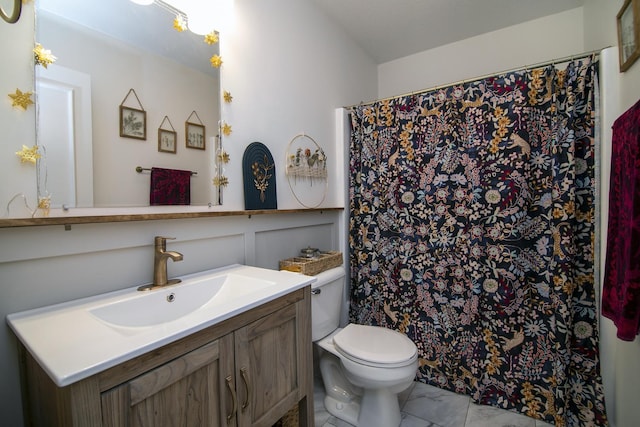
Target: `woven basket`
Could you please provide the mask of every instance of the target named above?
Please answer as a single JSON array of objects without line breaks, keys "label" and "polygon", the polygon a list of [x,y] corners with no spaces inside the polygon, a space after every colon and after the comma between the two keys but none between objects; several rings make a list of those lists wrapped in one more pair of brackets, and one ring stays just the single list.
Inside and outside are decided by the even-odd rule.
[{"label": "woven basket", "polygon": [[299,414],[298,405],[296,405],[290,409],[273,427],[297,427],[300,425],[299,418]]},{"label": "woven basket", "polygon": [[329,251],[321,254],[314,258],[295,257],[279,261],[279,269],[297,272],[307,275],[313,276],[330,269],[342,265],[343,261],[341,252],[333,251]]}]

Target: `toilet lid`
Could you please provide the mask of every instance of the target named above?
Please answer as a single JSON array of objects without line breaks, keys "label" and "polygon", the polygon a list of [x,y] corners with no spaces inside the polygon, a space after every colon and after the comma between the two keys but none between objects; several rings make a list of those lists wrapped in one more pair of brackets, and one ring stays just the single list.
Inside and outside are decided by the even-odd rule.
[{"label": "toilet lid", "polygon": [[415,357],[417,349],[414,343],[405,335],[395,331],[382,327],[352,324],[350,324],[332,338],[336,348],[343,354],[348,357],[350,356],[367,362],[379,364],[397,364],[408,361]]}]

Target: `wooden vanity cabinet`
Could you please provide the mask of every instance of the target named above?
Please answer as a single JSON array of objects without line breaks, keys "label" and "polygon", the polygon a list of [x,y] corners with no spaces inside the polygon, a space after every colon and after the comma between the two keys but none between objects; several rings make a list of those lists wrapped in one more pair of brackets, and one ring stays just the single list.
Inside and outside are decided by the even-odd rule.
[{"label": "wooden vanity cabinet", "polygon": [[[230,334],[179,357],[123,384],[101,393],[102,426],[222,426],[227,424],[223,417],[225,373],[233,372],[233,355],[224,350],[233,348],[233,336]],[[226,379],[229,393],[234,392],[232,378],[230,374]],[[233,421],[231,415],[228,421]]]},{"label": "wooden vanity cabinet", "polygon": [[300,426],[313,426],[313,404],[310,287],[298,290],[187,337],[63,388],[57,387],[29,354],[22,348],[25,409],[28,425],[59,426],[186,426],[256,426],[271,427],[294,406],[298,404]]}]

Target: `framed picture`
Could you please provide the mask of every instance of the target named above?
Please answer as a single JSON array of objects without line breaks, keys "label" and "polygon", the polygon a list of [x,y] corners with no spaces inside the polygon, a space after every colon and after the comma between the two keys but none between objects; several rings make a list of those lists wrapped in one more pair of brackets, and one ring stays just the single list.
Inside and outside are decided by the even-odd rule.
[{"label": "framed picture", "polygon": [[177,143],[177,133],[174,131],[162,129],[158,129],[158,151],[161,152],[176,153]]},{"label": "framed picture", "polygon": [[185,128],[186,146],[187,148],[191,148],[205,150],[205,128],[203,125],[190,122],[186,122]]},{"label": "framed picture", "polygon": [[146,140],[146,111],[120,105],[120,136],[123,137]]},{"label": "framed picture", "polygon": [[619,49],[620,71],[624,73],[640,56],[640,0],[626,0],[623,5],[617,16],[618,44]]}]

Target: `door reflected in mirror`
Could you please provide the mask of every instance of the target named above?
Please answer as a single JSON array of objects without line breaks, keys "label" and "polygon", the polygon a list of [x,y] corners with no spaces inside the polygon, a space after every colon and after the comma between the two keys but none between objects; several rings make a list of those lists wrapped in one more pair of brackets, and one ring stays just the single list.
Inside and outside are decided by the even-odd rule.
[{"label": "door reflected in mirror", "polygon": [[[220,51],[218,46],[205,43],[204,38],[188,31],[178,32],[173,27],[174,13],[166,7],[155,4],[143,7],[128,0],[84,0],[36,0],[36,41],[58,58],[47,67],[36,66],[38,141],[46,154],[39,171],[38,195],[51,195],[51,207],[130,207],[149,206],[150,178],[149,173],[136,173],[136,166],[186,170],[198,172],[191,177],[191,205],[218,204],[218,188],[212,185],[215,139],[218,135],[220,88],[219,70],[211,66],[209,59]],[[135,91],[146,113],[147,140],[119,137],[119,108],[130,89]],[[192,111],[198,111],[206,138],[204,151],[186,148],[185,124]],[[175,124],[176,136],[175,150],[159,150],[157,137],[165,117]]]},{"label": "door reflected in mirror", "polygon": [[[39,161],[38,188],[38,197],[50,197],[49,189],[53,190],[52,207],[66,206],[71,207],[93,207],[93,176],[91,94],[91,79],[90,75],[68,69],[60,65],[39,69],[36,81],[36,92],[38,96],[38,138],[42,157]],[[53,165],[50,169],[47,164]]]}]

